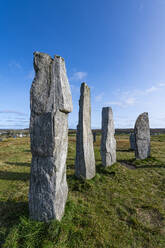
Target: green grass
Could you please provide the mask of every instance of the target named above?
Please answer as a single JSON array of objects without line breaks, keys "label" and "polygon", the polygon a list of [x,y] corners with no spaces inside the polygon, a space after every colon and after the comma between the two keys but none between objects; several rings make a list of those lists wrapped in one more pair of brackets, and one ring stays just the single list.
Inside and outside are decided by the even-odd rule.
[{"label": "green grass", "polygon": [[165,248],[165,150],[165,135],[153,136],[151,144],[151,157],[145,160],[139,161],[134,159],[134,154],[129,148],[129,140],[127,135],[117,135],[117,163],[106,169],[102,167],[99,150],[100,146],[100,137],[98,137],[95,146],[95,153],[97,172],[94,179],[85,181],[76,179],[74,175],[75,145],[75,135],[69,136],[69,144],[67,164],[67,178],[69,189],[69,193],[64,216],[61,222],[55,221],[48,223],[36,222],[28,219],[28,195],[30,164],[31,158],[29,140],[28,138],[14,139],[7,139],[0,143],[0,247],[5,248],[78,248],[84,247],[95,248]]}]

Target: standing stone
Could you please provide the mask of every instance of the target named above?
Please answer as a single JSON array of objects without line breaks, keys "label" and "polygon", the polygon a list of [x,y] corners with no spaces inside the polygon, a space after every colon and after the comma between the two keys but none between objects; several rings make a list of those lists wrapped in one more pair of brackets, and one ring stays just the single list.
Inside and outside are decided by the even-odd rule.
[{"label": "standing stone", "polygon": [[68,142],[68,113],[72,111],[72,102],[70,88],[66,73],[64,58],[56,55],[53,60],[48,54],[38,52],[34,52],[34,62],[35,76],[31,88],[31,95],[30,102],[31,106],[30,129],[31,147],[32,157],[29,194],[29,207],[30,217],[35,220],[48,222],[48,220],[55,219],[59,220],[63,217],[68,192],[68,188],[66,180],[66,162]]},{"label": "standing stone", "polygon": [[150,156],[150,131],[149,122],[148,113],[145,112],[140,115],[139,116],[136,121],[134,130],[135,136],[135,157],[138,159],[144,159]]},{"label": "standing stone", "polygon": [[95,144],[96,140],[96,132],[93,132],[93,141]]},{"label": "standing stone", "polygon": [[131,133],[129,138],[130,142],[130,149],[134,151],[135,149],[135,137],[134,133]]},{"label": "standing stone", "polygon": [[102,128],[101,147],[101,151],[102,165],[106,167],[111,165],[116,162],[116,141],[114,136],[115,132],[114,125],[112,108],[110,107],[104,107],[102,110]]},{"label": "standing stone", "polygon": [[76,177],[80,178],[89,179],[93,178],[95,175],[95,161],[93,143],[93,137],[91,129],[91,114],[90,93],[90,89],[87,85],[86,83],[82,83],[81,85],[80,94],[81,92],[79,103],[79,122],[77,126],[76,145],[76,154],[75,169],[75,173]]}]

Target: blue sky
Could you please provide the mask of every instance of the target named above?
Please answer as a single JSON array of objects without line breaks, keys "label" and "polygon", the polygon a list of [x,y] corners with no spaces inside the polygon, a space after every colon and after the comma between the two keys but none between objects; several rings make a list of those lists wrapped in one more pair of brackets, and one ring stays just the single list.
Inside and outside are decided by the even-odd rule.
[{"label": "blue sky", "polygon": [[97,128],[101,127],[101,111],[103,106],[110,106],[113,108],[115,124],[116,128],[133,127],[136,119],[139,114],[143,112],[149,112],[150,122],[151,127],[165,127],[165,13],[165,0],[71,0],[67,1],[45,0],[24,0],[6,0],[0,2],[0,55],[0,128],[25,128],[29,126],[30,107],[29,109],[30,87],[34,76],[33,67],[33,51],[40,51],[52,55],[57,54],[64,57],[72,92],[74,110],[69,117],[69,126],[75,129],[78,119],[78,110],[79,90],[81,82],[85,81],[91,87],[92,121],[92,127]]}]

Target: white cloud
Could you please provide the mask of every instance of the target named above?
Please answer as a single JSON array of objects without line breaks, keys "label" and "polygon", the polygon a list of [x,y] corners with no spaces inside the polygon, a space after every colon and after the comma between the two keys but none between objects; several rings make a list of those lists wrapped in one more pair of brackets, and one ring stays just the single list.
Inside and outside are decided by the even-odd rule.
[{"label": "white cloud", "polygon": [[112,106],[110,105],[115,105],[120,107],[124,107],[131,106],[135,104],[136,100],[134,97],[130,97],[132,98],[128,98],[126,99],[124,98],[120,101],[115,101],[104,103],[107,105]]},{"label": "white cloud", "polygon": [[165,83],[161,83],[160,82],[159,87],[165,87]]},{"label": "white cloud", "polygon": [[110,105],[108,106],[114,105],[122,107],[120,106],[122,106],[122,102],[112,101],[113,102],[108,102],[104,104],[106,105]]},{"label": "white cloud", "polygon": [[156,115],[150,115],[150,119],[151,127],[153,128],[157,127],[164,128],[165,126],[165,116],[161,115],[162,114],[158,115],[154,114]]},{"label": "white cloud", "polygon": [[24,113],[13,110],[4,110],[0,111],[0,117],[1,115],[0,122],[0,128],[4,128],[6,129],[10,128],[14,129],[21,128],[28,128],[29,126],[29,115]]},{"label": "white cloud", "polygon": [[104,103],[107,105],[115,105],[119,107],[123,108],[135,105],[137,103],[141,102],[141,101],[145,95],[149,95],[151,93],[155,92],[159,90],[163,87],[165,87],[165,83],[161,83],[157,85],[153,85],[152,87],[145,89],[144,90],[144,91],[136,89],[135,89],[131,91],[123,91],[123,92],[118,90],[113,94],[117,97],[114,98],[114,101]]},{"label": "white cloud", "polygon": [[145,90],[146,93],[150,93],[156,91],[158,88],[154,86],[153,86],[150,88]]},{"label": "white cloud", "polygon": [[8,114],[8,113],[12,114],[23,115],[27,115],[25,113],[14,110],[0,110],[0,114]]},{"label": "white cloud", "polygon": [[134,104],[136,100],[136,99],[132,97],[127,99],[126,99],[124,103],[126,105],[134,105]]},{"label": "white cloud", "polygon": [[[109,105],[114,105],[119,107],[124,108],[131,106],[133,106],[138,103],[139,105],[142,101],[144,102],[145,100],[145,104],[148,104],[148,98],[146,98],[146,96],[152,93],[157,91],[161,91],[162,88],[165,87],[165,83],[160,83],[156,85],[153,85],[152,87],[145,89],[144,90],[144,91],[136,89],[129,91],[124,91],[118,90],[112,94],[116,97],[112,100],[114,101],[104,103],[104,104]],[[154,94],[152,95],[156,97],[156,95]],[[144,97],[145,95],[145,99]],[[139,106],[138,104],[137,106]]]},{"label": "white cloud", "polygon": [[87,73],[88,72],[83,72],[79,71],[81,72],[74,72],[72,76],[70,77],[70,81],[80,81],[84,79],[85,77],[86,79]]},{"label": "white cloud", "polygon": [[[114,107],[114,113],[115,123],[117,128],[126,127],[133,127],[137,117],[140,113],[144,112],[144,111],[149,113],[150,119],[150,123],[151,127],[162,127],[162,129],[165,125],[165,117],[163,111],[163,110],[165,106],[164,97],[165,83],[161,82],[161,83],[154,84],[147,88],[141,89],[132,89],[128,91],[116,90],[115,94],[111,95],[111,101],[108,101],[103,104],[105,104],[109,106]],[[118,113],[118,115],[123,114],[126,116],[123,118],[118,117],[118,118],[115,117],[115,113]],[[108,96],[107,96],[105,91],[105,95],[106,101]]]},{"label": "white cloud", "polygon": [[135,120],[125,116],[125,117],[116,116],[116,118],[114,115],[115,128],[133,128],[134,126]]}]

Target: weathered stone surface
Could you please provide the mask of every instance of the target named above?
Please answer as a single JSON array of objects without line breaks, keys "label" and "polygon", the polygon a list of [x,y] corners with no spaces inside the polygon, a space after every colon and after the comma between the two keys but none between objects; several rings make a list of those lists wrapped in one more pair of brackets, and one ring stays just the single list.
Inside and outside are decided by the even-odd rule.
[{"label": "weathered stone surface", "polygon": [[134,129],[135,137],[135,157],[138,159],[144,159],[150,156],[150,131],[149,122],[148,113],[145,112],[140,115],[139,116],[136,121]]},{"label": "weathered stone surface", "polygon": [[102,130],[101,145],[101,149],[100,149],[102,161],[102,165],[106,167],[111,165],[116,162],[116,141],[114,136],[115,132],[114,125],[112,108],[110,107],[105,107],[103,108],[102,109]]},{"label": "weathered stone surface", "polygon": [[129,138],[130,142],[130,148],[131,150],[135,150],[135,137],[134,133],[131,133]]},{"label": "weathered stone surface", "polygon": [[96,140],[96,132],[93,132],[93,141],[95,144]]},{"label": "weathered stone surface", "polygon": [[35,77],[31,89],[31,110],[30,127],[31,147],[32,157],[29,194],[29,207],[30,217],[35,220],[42,221],[47,221],[53,219],[60,220],[63,215],[68,192],[68,188],[66,180],[66,162],[68,142],[68,113],[72,111],[72,103],[71,94],[66,72],[64,59],[56,55],[53,60],[49,55],[35,51],[34,56],[34,61]]},{"label": "weathered stone surface", "polygon": [[90,93],[90,88],[84,83],[81,84],[80,94],[81,92],[79,103],[79,122],[77,126],[76,145],[76,152],[75,171],[75,175],[79,178],[90,179],[94,177],[95,175],[95,161],[93,143],[93,137],[91,129],[91,114]]}]

